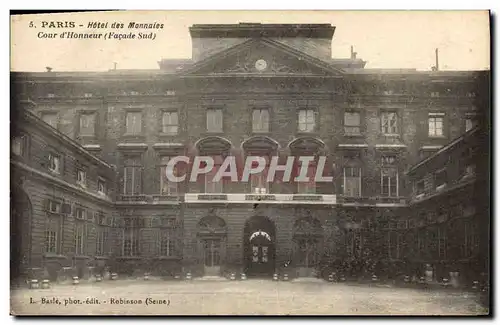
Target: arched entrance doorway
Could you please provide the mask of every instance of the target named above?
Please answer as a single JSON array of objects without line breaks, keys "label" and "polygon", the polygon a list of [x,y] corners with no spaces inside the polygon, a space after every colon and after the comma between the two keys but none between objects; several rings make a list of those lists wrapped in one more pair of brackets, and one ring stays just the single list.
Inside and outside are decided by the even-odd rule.
[{"label": "arched entrance doorway", "polygon": [[206,276],[219,276],[221,273],[221,266],[224,262],[225,256],[226,241],[227,229],[225,221],[221,218],[213,214],[211,214],[201,219],[198,224],[198,230],[197,232],[201,258],[203,262],[204,274]]},{"label": "arched entrance doorway", "polygon": [[248,276],[270,276],[274,273],[275,267],[275,226],[273,222],[266,217],[260,216],[253,216],[245,224],[243,241],[244,245],[245,269]]},{"label": "arched entrance doorway", "polygon": [[20,189],[15,187],[11,189],[10,198],[10,266],[11,270],[10,275],[11,280],[15,280],[23,276],[30,266],[31,229],[31,222],[32,208],[31,203],[26,193]]}]

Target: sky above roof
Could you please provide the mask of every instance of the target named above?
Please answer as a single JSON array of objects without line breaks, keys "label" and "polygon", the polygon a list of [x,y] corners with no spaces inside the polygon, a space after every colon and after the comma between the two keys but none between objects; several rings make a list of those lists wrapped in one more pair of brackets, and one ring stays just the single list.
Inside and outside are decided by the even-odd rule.
[{"label": "sky above roof", "polygon": [[[429,70],[435,63],[435,48],[439,48],[439,64],[441,70],[481,70],[490,68],[490,41],[489,16],[487,11],[124,11],[118,12],[83,13],[13,16],[11,27],[11,71],[45,71],[45,67],[50,66],[56,71],[105,71],[113,68],[115,61],[118,69],[158,69],[158,61],[163,59],[191,58],[191,40],[188,28],[194,24],[234,24],[242,22],[291,24],[298,23],[329,23],[337,27],[332,42],[332,58],[349,58],[351,44],[360,58],[368,62],[365,68],[382,69],[406,69]],[[156,23],[164,25],[163,29],[155,30],[157,37],[153,40],[60,39],[60,34],[64,32],[90,32],[103,33],[111,31],[112,22],[122,22],[125,26],[132,21],[139,23]],[[76,28],[41,28],[42,21],[75,22]],[[88,22],[108,23],[108,29],[88,29]],[[59,34],[54,38],[38,38],[40,32]],[[125,33],[130,31],[125,28],[118,32]],[[30,29],[30,21],[35,27]]]}]

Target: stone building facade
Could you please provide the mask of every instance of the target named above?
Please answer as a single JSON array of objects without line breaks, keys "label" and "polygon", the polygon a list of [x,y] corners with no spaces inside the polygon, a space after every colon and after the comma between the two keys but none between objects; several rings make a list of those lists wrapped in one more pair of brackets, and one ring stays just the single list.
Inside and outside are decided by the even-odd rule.
[{"label": "stone building facade", "polygon": [[412,255],[412,262],[426,263],[434,272],[434,279],[450,278],[450,272],[457,272],[458,281],[471,285],[474,281],[489,282],[488,274],[490,267],[490,190],[489,175],[490,167],[489,135],[482,127],[476,127],[448,144],[432,155],[409,169],[408,174],[413,190],[409,203],[412,213],[410,220],[412,226],[410,230],[399,234],[404,240],[406,250],[417,253]]},{"label": "stone building facade", "polygon": [[[114,215],[114,236],[108,265],[121,273],[150,271],[165,275],[189,271],[197,275],[216,275],[234,271],[257,275],[269,275],[286,267],[291,275],[309,276],[317,272],[320,265],[332,265],[348,260],[374,259],[391,263],[404,259],[400,251],[394,248],[392,229],[407,229],[413,210],[408,203],[413,190],[404,171],[464,133],[487,111],[489,73],[482,71],[369,70],[355,52],[347,59],[331,59],[331,42],[336,28],[327,24],[297,25],[238,24],[234,25],[195,25],[190,28],[193,47],[192,59],[161,60],[157,70],[113,70],[93,73],[75,72],[12,73],[16,102],[21,107],[28,98],[31,103],[27,109],[67,138],[80,145],[78,152],[92,153],[96,159],[117,172],[107,213]],[[164,174],[166,160],[177,155],[222,157],[233,156],[240,162],[248,155],[278,156],[282,165],[289,156],[327,156],[324,176],[334,177],[330,183],[267,182],[257,176],[248,182],[211,182],[209,177],[178,184],[169,183]],[[30,263],[34,268],[43,266],[35,259]],[[48,217],[41,212],[40,220]]]}]

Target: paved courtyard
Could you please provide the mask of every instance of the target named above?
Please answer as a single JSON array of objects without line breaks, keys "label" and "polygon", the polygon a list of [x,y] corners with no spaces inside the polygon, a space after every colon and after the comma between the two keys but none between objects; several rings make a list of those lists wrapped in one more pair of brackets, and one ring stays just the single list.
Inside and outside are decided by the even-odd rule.
[{"label": "paved courtyard", "polygon": [[15,315],[185,315],[380,315],[472,315],[486,314],[486,310],[476,303],[474,294],[449,291],[430,291],[408,288],[372,287],[368,285],[353,285],[342,283],[273,282],[268,280],[226,281],[195,281],[187,282],[118,280],[92,284],[81,284],[77,286],[61,285],[48,289],[16,289],[11,291],[11,313]]}]

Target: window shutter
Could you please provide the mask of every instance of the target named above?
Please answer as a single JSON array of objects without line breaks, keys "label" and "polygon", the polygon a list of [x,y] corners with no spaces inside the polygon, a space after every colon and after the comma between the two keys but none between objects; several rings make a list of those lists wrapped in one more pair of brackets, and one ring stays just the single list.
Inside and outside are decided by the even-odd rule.
[{"label": "window shutter", "polygon": [[68,215],[71,215],[72,210],[71,208],[71,204],[67,203],[63,203],[61,207],[61,213]]}]

